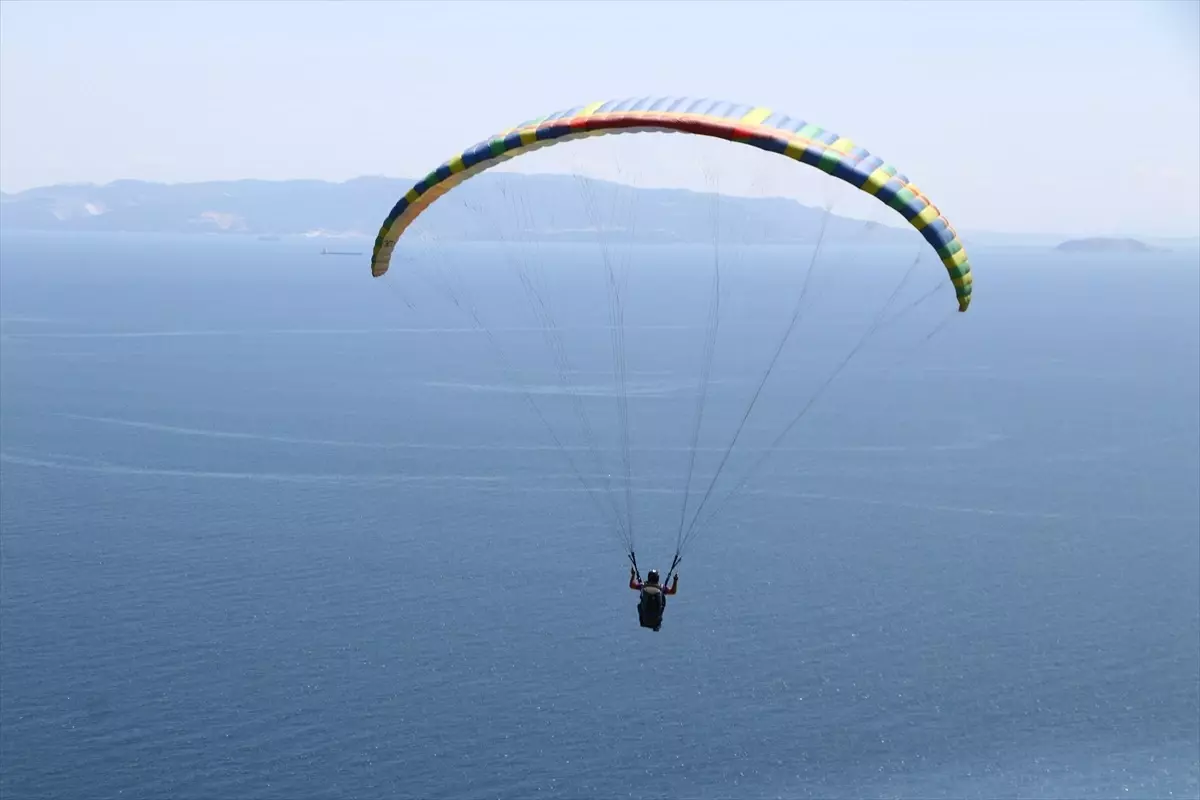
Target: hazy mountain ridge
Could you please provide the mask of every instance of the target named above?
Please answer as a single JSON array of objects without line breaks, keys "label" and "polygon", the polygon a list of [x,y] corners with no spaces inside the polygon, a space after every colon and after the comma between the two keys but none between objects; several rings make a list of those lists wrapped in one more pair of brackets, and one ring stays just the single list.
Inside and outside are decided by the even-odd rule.
[{"label": "hazy mountain ridge", "polygon": [[[310,180],[278,181],[247,180],[170,185],[126,180],[103,185],[60,185],[0,195],[0,229],[31,231],[185,233],[233,233],[265,236],[314,235],[348,235],[374,237],[388,212],[414,182],[404,179],[365,177],[339,183]],[[652,242],[704,242],[713,239],[713,195],[679,189],[633,189],[614,183],[588,179],[586,187],[572,175],[482,174],[435,203],[412,229],[414,233],[442,240],[490,240],[505,238],[570,241],[595,238],[598,226],[611,238]],[[816,241],[826,212],[784,198],[738,198],[722,196],[718,215],[722,238],[765,243],[798,243]],[[872,241],[884,243],[912,236],[912,231],[830,215],[825,234],[827,239],[860,239],[869,231]]]},{"label": "hazy mountain ridge", "polygon": [[[886,244],[912,240],[913,232],[897,214],[887,225],[843,217],[784,198],[722,197],[715,217],[713,195],[685,189],[648,189],[566,175],[529,175],[492,172],[475,177],[435,203],[413,226],[410,235],[446,241],[485,241],[503,239],[550,241],[595,240],[599,226],[610,240],[655,243],[712,242],[714,218],[719,220],[721,240],[742,243],[798,244],[816,242],[825,226],[825,240]],[[170,184],[122,180],[103,185],[65,184],[0,194],[0,231],[247,234],[262,236],[374,237],[388,212],[414,181],[402,178],[362,177],[339,183],[316,180],[241,180]],[[966,244],[1056,247],[1064,251],[1109,252],[1130,250],[1106,242],[1136,242],[1137,248],[1155,250],[1200,247],[1200,238],[1074,238],[1064,235],[959,230]]]}]

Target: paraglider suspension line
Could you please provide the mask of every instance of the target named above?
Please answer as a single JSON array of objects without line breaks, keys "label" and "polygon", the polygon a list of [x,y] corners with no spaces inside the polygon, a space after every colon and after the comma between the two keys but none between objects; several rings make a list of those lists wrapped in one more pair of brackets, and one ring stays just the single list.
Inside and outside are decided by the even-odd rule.
[{"label": "paraglider suspension line", "polygon": [[670,566],[666,574],[663,585],[668,586],[674,573],[681,560],[681,552],[677,549],[674,555]]}]

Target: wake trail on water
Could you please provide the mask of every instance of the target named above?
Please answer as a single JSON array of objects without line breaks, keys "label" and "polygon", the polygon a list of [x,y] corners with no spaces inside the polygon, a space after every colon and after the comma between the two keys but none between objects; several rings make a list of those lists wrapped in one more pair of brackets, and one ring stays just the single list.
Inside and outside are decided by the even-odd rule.
[{"label": "wake trail on water", "polygon": [[[132,466],[75,456],[54,454],[26,455],[10,451],[0,451],[0,462],[32,468],[118,476],[173,477],[192,479],[252,481],[305,484],[419,486],[424,490],[444,488],[460,493],[468,489],[479,493],[500,491],[509,494],[584,494],[585,490],[574,486],[554,487],[544,485],[549,480],[572,480],[574,475],[565,473],[508,476],[455,474],[385,474],[242,472]],[[801,492],[778,489],[746,490],[745,495],[775,498],[784,498],[968,515],[1055,520],[1083,520],[1106,519],[1142,522],[1200,522],[1200,516],[1141,514],[1084,514],[1037,510],[1003,509],[869,498],[825,493]],[[680,488],[642,486],[637,491],[649,495],[683,496]]]},{"label": "wake trail on water", "polygon": [[[174,435],[207,438],[271,442],[281,444],[376,450],[467,451],[488,451],[551,452],[559,449],[557,445],[517,444],[382,442],[316,438],[179,426],[151,421],[64,412],[53,415],[60,418],[145,430]],[[916,452],[974,450],[983,448],[1009,438],[998,434],[988,434],[942,444],[918,445],[892,445],[796,446],[775,448],[779,452],[808,453],[890,453],[903,454]],[[646,453],[686,452],[690,448],[682,445],[642,446],[631,445],[631,451]],[[697,451],[723,452],[724,448],[715,446],[698,446]],[[563,444],[568,450],[586,450],[588,446]],[[616,451],[618,447],[597,445],[601,451]],[[754,452],[765,448],[745,447],[742,452]]]},{"label": "wake trail on water", "polygon": [[[565,387],[560,385],[533,385],[515,386],[508,384],[485,384],[439,381],[426,381],[421,385],[430,388],[459,390],[474,393],[520,394],[525,392],[543,396],[617,397],[619,393],[615,387],[602,385]],[[625,388],[624,394],[631,397],[652,398],[668,397],[691,391],[691,384],[666,384],[630,385]]]},{"label": "wake trail on water", "polygon": [[[121,331],[27,332],[4,332],[0,338],[11,339],[116,339],[275,336],[371,336],[400,334],[409,335],[481,334],[478,329],[467,327],[390,327],[386,328],[264,329],[237,329]],[[698,330],[698,325],[635,325],[633,329],[645,331],[685,331]],[[492,333],[543,333],[543,328],[530,326],[492,327]],[[560,330],[575,332],[597,332],[610,330],[605,326],[560,326]]]},{"label": "wake trail on water", "polygon": [[415,475],[399,474],[371,475],[340,473],[331,474],[217,471],[132,466],[68,456],[59,461],[48,457],[28,456],[0,450],[0,462],[16,465],[60,471],[84,472],[107,475],[176,477],[194,479],[232,480],[311,484],[384,484],[388,485],[407,484],[429,484],[448,483],[457,486],[479,483],[506,483],[508,478],[486,475]]}]

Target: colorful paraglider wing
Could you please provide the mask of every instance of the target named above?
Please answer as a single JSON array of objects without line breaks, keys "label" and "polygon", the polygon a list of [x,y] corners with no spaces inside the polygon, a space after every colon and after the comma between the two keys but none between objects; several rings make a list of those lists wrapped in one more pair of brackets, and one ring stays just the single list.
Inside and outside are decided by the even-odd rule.
[{"label": "colorful paraglider wing", "polygon": [[682,98],[640,98],[592,103],[528,121],[477,144],[443,164],[413,186],[393,207],[377,236],[372,257],[372,274],[377,277],[387,272],[393,250],[406,228],[435,200],[470,177],[514,157],[548,145],[591,136],[644,132],[678,132],[722,138],[774,152],[820,169],[876,197],[902,215],[936,251],[954,284],[960,311],[966,311],[971,299],[972,279],[968,258],[955,229],[921,191],[897,170],[849,140],[812,124],[765,108],[704,99]]}]

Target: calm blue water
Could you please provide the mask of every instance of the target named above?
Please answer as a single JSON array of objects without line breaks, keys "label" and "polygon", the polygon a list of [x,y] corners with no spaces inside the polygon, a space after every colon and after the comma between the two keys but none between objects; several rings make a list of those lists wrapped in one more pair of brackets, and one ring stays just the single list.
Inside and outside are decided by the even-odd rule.
[{"label": "calm blue water", "polygon": [[[517,253],[538,287],[532,305],[499,248],[479,245],[410,256],[403,281],[368,279],[363,258],[321,257],[313,243],[141,237],[24,237],[2,239],[0,357],[0,795],[7,798],[663,797],[1155,798],[1200,796],[1200,277],[1195,253],[1109,258],[1023,250],[975,251],[977,301],[965,316],[942,291],[874,334],[770,459],[730,498],[738,480],[853,347],[903,275],[911,253],[831,251],[813,276],[811,300],[708,505],[721,513],[695,537],[660,634],[639,630],[613,514],[626,515],[625,473],[604,275],[594,248],[543,247]],[[631,516],[643,567],[666,566],[678,531],[704,329],[712,248],[630,249],[625,310]],[[719,335],[691,497],[695,509],[788,320],[806,256],[795,250],[726,253]],[[898,310],[938,283],[940,267],[923,262],[902,287]],[[537,299],[553,314],[559,339],[540,331]],[[493,339],[476,329],[465,308],[475,307]]]}]

